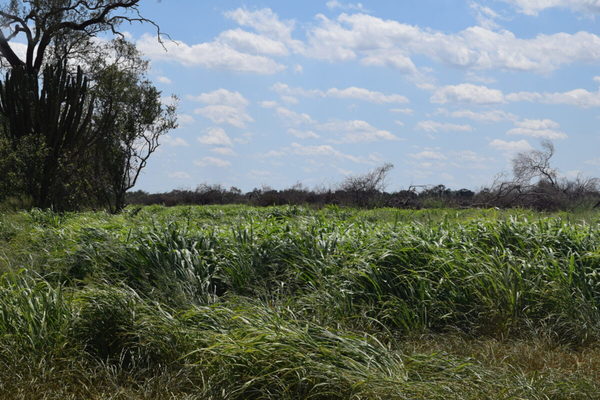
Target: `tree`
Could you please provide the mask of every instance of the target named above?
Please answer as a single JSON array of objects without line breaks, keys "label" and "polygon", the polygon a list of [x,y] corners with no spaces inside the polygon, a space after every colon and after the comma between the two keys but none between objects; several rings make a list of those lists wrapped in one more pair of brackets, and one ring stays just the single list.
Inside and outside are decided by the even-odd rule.
[{"label": "tree", "polygon": [[[15,67],[8,73],[4,82],[0,82],[0,120],[2,132],[14,155],[19,154],[21,158],[36,155],[35,159],[15,167],[11,172],[21,176],[25,190],[32,198],[34,205],[44,208],[60,204],[69,207],[69,192],[73,193],[76,183],[68,170],[78,170],[76,166],[88,157],[89,148],[94,142],[91,126],[93,110],[93,103],[89,93],[88,81],[80,70],[72,77],[63,64],[44,69],[41,89],[37,78],[26,73],[23,67]],[[31,151],[33,146],[36,150],[27,155],[22,150]]]},{"label": "tree", "polygon": [[[158,29],[157,24],[139,15],[139,0],[6,0],[0,0],[0,54],[10,70],[0,88],[0,153],[7,153],[6,165],[11,172],[0,178],[0,187],[10,187],[8,180],[22,179],[25,183],[18,186],[21,193],[32,197],[34,206],[72,209],[87,205],[104,205],[112,211],[120,211],[125,205],[125,192],[134,185],[152,153],[157,149],[159,137],[175,126],[175,107],[161,104],[161,94],[146,78],[148,63],[141,58],[134,45],[124,40],[118,29],[122,22],[149,22]],[[25,56],[21,59],[10,44],[18,36],[24,37],[26,44]],[[94,41],[97,34],[108,31],[119,37],[111,41]],[[9,194],[7,188],[0,196]]]},{"label": "tree", "polygon": [[386,163],[362,175],[352,176],[347,177],[341,184],[340,189],[353,194],[357,205],[361,206],[365,206],[374,195],[385,190],[386,183],[385,181],[388,173],[394,166],[390,163]]},{"label": "tree", "polygon": [[[61,56],[90,45],[89,39],[107,31],[119,35],[119,25],[123,22],[148,22],[159,28],[154,22],[141,16],[139,9],[140,0],[5,0],[0,5],[0,53],[12,68],[21,67],[29,74],[39,74],[46,60],[48,50],[54,46]],[[11,44],[11,40],[17,37],[24,37],[26,44],[25,58],[19,57]]]},{"label": "tree", "polygon": [[557,179],[557,170],[550,165],[550,160],[554,154],[554,146],[550,140],[544,140],[541,144],[542,150],[534,150],[518,153],[512,160],[512,166],[514,178],[516,183],[528,186],[533,178],[538,178],[542,181],[549,183],[551,186],[556,188],[558,184]]},{"label": "tree", "polygon": [[159,91],[147,80],[141,79],[139,75],[133,72],[120,70],[116,64],[104,69],[97,75],[95,93],[97,97],[96,128],[103,134],[99,144],[98,170],[103,171],[104,182],[98,182],[97,189],[111,212],[120,212],[125,205],[125,193],[134,186],[142,170],[146,165],[149,158],[159,146],[159,137],[176,126],[175,105],[162,105]]}]

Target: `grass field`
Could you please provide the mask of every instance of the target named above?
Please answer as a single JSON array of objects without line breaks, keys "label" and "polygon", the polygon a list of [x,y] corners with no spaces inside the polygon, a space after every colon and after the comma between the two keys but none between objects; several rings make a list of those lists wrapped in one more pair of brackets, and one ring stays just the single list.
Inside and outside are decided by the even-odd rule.
[{"label": "grass field", "polygon": [[113,216],[102,213],[57,214],[39,211],[0,214],[0,398],[20,399],[600,399],[600,213],[540,214],[527,211],[472,210],[355,210],[330,207],[319,210],[297,207],[254,208],[238,206],[165,208],[152,206]]}]

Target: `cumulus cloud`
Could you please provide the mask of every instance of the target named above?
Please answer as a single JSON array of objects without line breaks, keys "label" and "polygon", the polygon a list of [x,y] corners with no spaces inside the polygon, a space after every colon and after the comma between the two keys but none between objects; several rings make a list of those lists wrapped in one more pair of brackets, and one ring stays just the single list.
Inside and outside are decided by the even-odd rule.
[{"label": "cumulus cloud", "polygon": [[246,107],[249,103],[248,101],[241,93],[237,92],[230,91],[226,89],[219,89],[214,91],[201,94],[197,96],[188,96],[188,99],[195,101],[200,102],[211,105],[226,105],[234,107],[242,108]]},{"label": "cumulus cloud", "polygon": [[362,3],[343,3],[337,0],[331,0],[326,3],[327,8],[331,10],[340,9],[345,10],[366,11]]},{"label": "cumulus cloud", "polygon": [[182,113],[177,115],[177,121],[180,126],[187,125],[191,124],[195,122],[195,119],[190,115]]},{"label": "cumulus cloud", "polygon": [[437,89],[429,100],[434,103],[443,104],[451,102],[468,103],[481,105],[505,103],[503,92],[499,90],[489,88],[485,86],[476,85],[467,83],[445,86]]},{"label": "cumulus cloud", "polygon": [[232,48],[244,53],[277,56],[284,56],[289,54],[289,51],[284,43],[270,38],[240,29],[223,31],[218,37],[217,41],[228,45]]},{"label": "cumulus cloud", "polygon": [[419,160],[427,159],[432,160],[446,160],[447,158],[446,156],[441,153],[437,151],[426,150],[418,153],[409,154],[410,157]]},{"label": "cumulus cloud", "polygon": [[287,131],[290,135],[303,139],[316,139],[320,137],[320,136],[313,131],[311,130],[300,130],[291,128]]},{"label": "cumulus cloud", "polygon": [[485,28],[490,29],[494,29],[499,28],[499,25],[495,22],[502,17],[498,13],[489,7],[487,7],[475,2],[471,2],[470,7],[472,11],[475,15],[475,17],[479,25]]},{"label": "cumulus cloud", "polygon": [[407,103],[410,101],[405,96],[397,94],[388,94],[363,88],[355,87],[350,87],[342,89],[336,88],[331,88],[326,90],[295,88],[280,82],[272,86],[272,90],[283,96],[291,96],[314,97],[348,99],[365,101],[377,104],[400,103]]},{"label": "cumulus cloud", "polygon": [[517,115],[501,110],[496,110],[482,111],[478,112],[470,110],[461,110],[451,111],[442,108],[437,110],[436,114],[443,115],[454,118],[462,118],[469,119],[475,121],[491,123],[493,122],[510,121],[514,121],[518,119]]},{"label": "cumulus cloud", "polygon": [[494,139],[488,144],[492,147],[498,150],[511,153],[516,152],[520,152],[532,150],[534,148],[526,140],[514,141],[506,141],[499,139]]},{"label": "cumulus cloud", "polygon": [[504,1],[513,5],[522,13],[528,15],[538,15],[538,13],[546,9],[553,8],[564,8],[579,12],[594,13],[600,13],[600,1],[596,0],[504,0]]},{"label": "cumulus cloud", "polygon": [[393,108],[395,109],[390,109],[390,112],[403,114],[408,115],[412,115],[414,112],[414,110],[410,108]]},{"label": "cumulus cloud", "polygon": [[382,140],[400,140],[397,137],[387,130],[378,129],[365,121],[359,120],[352,120],[350,121],[332,121],[319,125],[319,129],[323,131],[332,132],[338,135],[340,138],[337,142],[349,143],[368,142],[372,142]]},{"label": "cumulus cloud", "polygon": [[212,166],[216,167],[223,168],[231,166],[231,162],[219,158],[207,156],[208,157],[203,157],[202,159],[194,161],[194,165],[202,167]]},{"label": "cumulus cloud", "polygon": [[358,60],[368,65],[382,65],[393,66],[407,73],[414,73],[412,56],[424,56],[439,63],[472,70],[492,70],[499,69],[523,71],[548,72],[576,62],[592,62],[600,59],[600,37],[589,32],[540,34],[532,38],[519,38],[512,32],[505,30],[495,30],[482,26],[475,26],[456,33],[445,33],[406,24],[393,20],[387,20],[360,13],[355,14],[341,14],[335,21],[322,15],[318,16],[320,23],[308,32],[308,44],[305,54],[310,57],[332,61],[347,61]]},{"label": "cumulus cloud", "polygon": [[388,95],[375,91],[371,91],[367,89],[355,87],[350,87],[345,89],[341,89],[333,88],[329,89],[324,93],[324,97],[328,97],[359,100],[380,104],[387,103],[408,103],[409,101],[405,96],[394,94]]},{"label": "cumulus cloud", "polygon": [[421,121],[416,125],[416,129],[419,130],[432,133],[443,132],[448,132],[452,131],[459,132],[469,132],[473,130],[473,127],[467,124],[461,125],[459,124],[445,123],[429,120],[425,121]]},{"label": "cumulus cloud", "polygon": [[265,56],[246,53],[240,51],[221,41],[213,41],[190,45],[182,41],[166,41],[161,45],[154,36],[145,33],[136,43],[137,48],[146,56],[155,61],[161,61],[176,62],[188,67],[199,66],[209,69],[226,70],[262,74],[273,74],[284,70],[285,66]]},{"label": "cumulus cloud", "polygon": [[290,147],[284,150],[284,154],[289,153],[306,157],[319,157],[332,158],[351,161],[352,162],[362,164],[373,164],[381,161],[378,155],[372,154],[367,157],[356,156],[344,153],[329,145],[304,146],[297,143],[293,143]]},{"label": "cumulus cloud", "polygon": [[556,104],[576,106],[582,108],[600,107],[600,91],[592,92],[582,89],[575,89],[567,92],[520,92],[508,94],[505,98],[510,101],[519,101],[534,102],[548,104]]},{"label": "cumulus cloud", "polygon": [[186,180],[189,179],[191,179],[191,176],[187,173],[183,171],[175,171],[168,174],[169,178]]},{"label": "cumulus cloud", "polygon": [[246,124],[254,120],[247,114],[234,107],[223,105],[212,105],[203,108],[199,108],[194,111],[197,114],[201,115],[217,124],[228,124],[240,128],[246,127]]},{"label": "cumulus cloud", "polygon": [[217,147],[210,150],[210,151],[214,153],[226,156],[233,156],[237,155],[233,149],[229,147]]},{"label": "cumulus cloud", "polygon": [[208,105],[205,107],[194,110],[195,113],[203,116],[209,119],[214,123],[219,124],[228,124],[240,128],[246,127],[246,124],[254,121],[252,117],[245,111],[249,103],[239,92],[234,92],[224,89],[220,89],[212,92],[204,93],[197,96],[189,96],[189,100],[197,101]]},{"label": "cumulus cloud", "polygon": [[186,147],[190,145],[183,139],[181,138],[175,138],[169,135],[165,135],[160,138],[161,145],[162,144],[172,147]]},{"label": "cumulus cloud", "polygon": [[172,84],[172,80],[169,78],[165,76],[158,76],[157,78],[158,82],[165,84]]},{"label": "cumulus cloud", "polygon": [[568,137],[564,132],[558,130],[561,126],[556,122],[549,119],[538,120],[528,119],[516,122],[515,127],[507,132],[508,135],[520,135],[553,140],[558,139],[564,139]]},{"label": "cumulus cloud", "polygon": [[[568,105],[584,108],[600,107],[600,90],[593,92],[581,88],[572,90],[565,92],[531,92],[527,91],[504,94],[502,91],[484,86],[467,83],[445,86],[437,88],[429,100],[433,103],[443,104],[452,103],[464,103],[478,105],[489,105],[500,104],[510,102],[530,102],[547,104]],[[487,114],[488,117],[492,117],[492,114]],[[505,115],[509,117],[510,113]]]},{"label": "cumulus cloud", "polygon": [[227,134],[225,130],[219,127],[213,127],[206,130],[206,134],[198,138],[198,142],[208,145],[230,146],[234,145],[231,139]]},{"label": "cumulus cloud", "polygon": [[305,113],[299,113],[291,110],[284,107],[278,107],[275,109],[278,116],[285,122],[290,125],[296,125],[311,124],[315,123],[311,116]]},{"label": "cumulus cloud", "polygon": [[292,20],[280,20],[278,15],[268,8],[253,11],[243,8],[238,9],[224,13],[226,17],[233,20],[241,26],[250,27],[265,37],[278,41],[282,43],[295,52],[301,51],[303,47],[302,42],[292,38],[292,34],[295,28],[295,22]]}]

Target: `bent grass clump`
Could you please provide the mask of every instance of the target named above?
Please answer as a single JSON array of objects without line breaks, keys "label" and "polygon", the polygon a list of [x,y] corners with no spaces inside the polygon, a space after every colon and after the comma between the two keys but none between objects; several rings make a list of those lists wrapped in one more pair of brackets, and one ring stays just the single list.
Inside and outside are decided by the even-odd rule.
[{"label": "bent grass clump", "polygon": [[283,399],[436,399],[593,398],[598,392],[600,317],[600,233],[596,216],[546,216],[523,211],[435,211],[419,212],[388,210],[359,211],[331,208],[315,211],[296,207],[256,208],[231,206],[223,207],[147,207],[132,215],[109,216],[101,213],[47,215],[40,211],[0,215],[0,374],[0,398],[45,399],[80,398]]}]

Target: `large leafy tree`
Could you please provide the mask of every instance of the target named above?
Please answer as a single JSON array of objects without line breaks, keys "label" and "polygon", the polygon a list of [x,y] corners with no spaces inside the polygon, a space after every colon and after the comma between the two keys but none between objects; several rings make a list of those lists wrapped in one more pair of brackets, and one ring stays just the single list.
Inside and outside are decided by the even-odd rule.
[{"label": "large leafy tree", "polygon": [[[147,64],[132,44],[125,41],[118,29],[123,22],[147,22],[159,27],[141,15],[138,8],[141,0],[4,0],[0,0],[0,57],[8,72],[0,88],[0,151],[4,156],[3,168],[7,172],[0,179],[0,196],[10,194],[25,194],[31,198],[34,206],[66,209],[102,205],[115,212],[124,208],[125,192],[133,186],[152,153],[157,149],[159,136],[175,127],[175,108],[161,104],[161,94],[146,78]],[[113,40],[95,40],[99,34],[111,34],[117,37]],[[25,40],[25,46],[14,41],[18,36]]]}]

